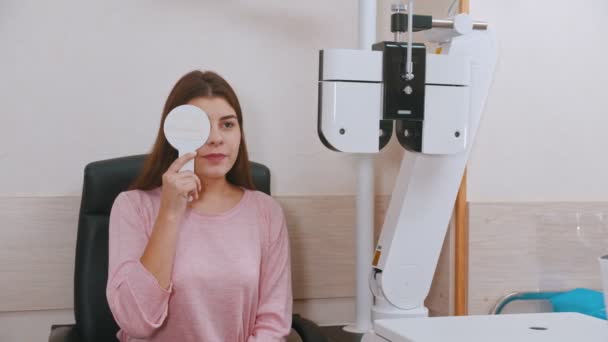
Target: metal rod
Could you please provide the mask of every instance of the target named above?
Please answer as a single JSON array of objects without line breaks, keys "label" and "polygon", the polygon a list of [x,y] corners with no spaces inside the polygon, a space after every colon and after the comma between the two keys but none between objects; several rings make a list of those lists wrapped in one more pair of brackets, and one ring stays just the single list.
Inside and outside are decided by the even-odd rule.
[{"label": "metal rod", "polygon": [[412,53],[413,35],[413,14],[414,10],[413,5],[414,0],[409,0],[407,8],[408,14],[408,41],[407,45],[406,68],[406,79],[411,80],[414,78],[413,69]]},{"label": "metal rod", "polygon": [[[432,22],[432,27],[435,28],[454,28],[454,21],[452,20],[438,19],[433,19]],[[487,30],[488,24],[487,22],[473,22],[473,29],[476,30]]]}]

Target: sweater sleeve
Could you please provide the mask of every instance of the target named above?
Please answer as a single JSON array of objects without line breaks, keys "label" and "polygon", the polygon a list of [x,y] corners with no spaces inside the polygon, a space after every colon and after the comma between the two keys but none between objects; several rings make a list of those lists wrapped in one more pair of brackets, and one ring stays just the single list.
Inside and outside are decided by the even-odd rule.
[{"label": "sweater sleeve", "polygon": [[152,336],[157,329],[161,327],[168,313],[168,304],[172,289],[172,282],[167,290],[162,288],[156,279],[143,265],[140,260],[149,239],[145,231],[146,221],[140,209],[127,192],[122,192],[116,199],[112,208],[109,223],[109,265],[106,292],[109,307],[119,327],[128,335],[135,338],[146,338]]},{"label": "sweater sleeve", "polygon": [[259,301],[253,333],[248,338],[247,342],[268,341],[284,341],[291,331],[292,309],[293,298],[292,291],[289,240],[286,223],[282,209],[277,203],[273,203],[270,216],[270,240],[265,249],[262,258]]}]

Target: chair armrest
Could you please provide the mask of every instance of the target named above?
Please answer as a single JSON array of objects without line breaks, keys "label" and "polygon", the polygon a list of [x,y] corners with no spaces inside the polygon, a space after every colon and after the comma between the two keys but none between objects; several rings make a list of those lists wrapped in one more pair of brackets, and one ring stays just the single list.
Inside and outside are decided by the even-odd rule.
[{"label": "chair armrest", "polygon": [[72,325],[51,325],[51,332],[49,338],[49,342],[80,342],[81,340],[77,332],[76,327],[73,323]]},{"label": "chair armrest", "polygon": [[309,320],[305,319],[295,313],[292,318],[292,327],[298,334],[303,342],[329,342],[327,338],[323,335],[319,326],[313,322]]},{"label": "chair armrest", "polygon": [[[327,338],[322,333],[319,327],[313,322],[303,318],[298,315],[293,315],[292,323],[292,327],[299,335],[303,342],[328,342]],[[49,338],[49,342],[80,342],[81,340],[77,332],[75,325],[53,325],[51,328],[51,333]]]}]

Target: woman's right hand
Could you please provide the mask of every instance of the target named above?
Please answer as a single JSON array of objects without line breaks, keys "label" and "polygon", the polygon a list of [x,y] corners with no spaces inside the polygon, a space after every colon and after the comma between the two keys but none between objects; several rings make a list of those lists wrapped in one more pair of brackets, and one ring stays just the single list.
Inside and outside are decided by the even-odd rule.
[{"label": "woman's right hand", "polygon": [[194,200],[198,199],[199,193],[202,189],[201,181],[195,173],[191,171],[184,171],[180,172],[180,169],[189,161],[195,158],[197,154],[194,152],[184,155],[175,160],[168,169],[162,176],[162,190],[160,212],[177,218],[181,218],[187,206],[190,197]]}]

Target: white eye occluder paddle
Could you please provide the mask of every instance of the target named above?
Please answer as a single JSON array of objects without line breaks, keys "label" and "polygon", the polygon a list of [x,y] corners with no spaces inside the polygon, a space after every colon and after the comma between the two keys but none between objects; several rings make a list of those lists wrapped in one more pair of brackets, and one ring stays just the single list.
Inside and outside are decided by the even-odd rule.
[{"label": "white eye occluder paddle", "polygon": [[[206,143],[208,139],[210,131],[210,121],[208,115],[200,108],[193,105],[182,105],[173,109],[166,117],[163,127],[164,133],[169,143],[177,150],[180,157],[191,152],[194,152]],[[190,170],[194,172],[194,160],[190,160],[187,164],[184,165],[180,171]]]}]

